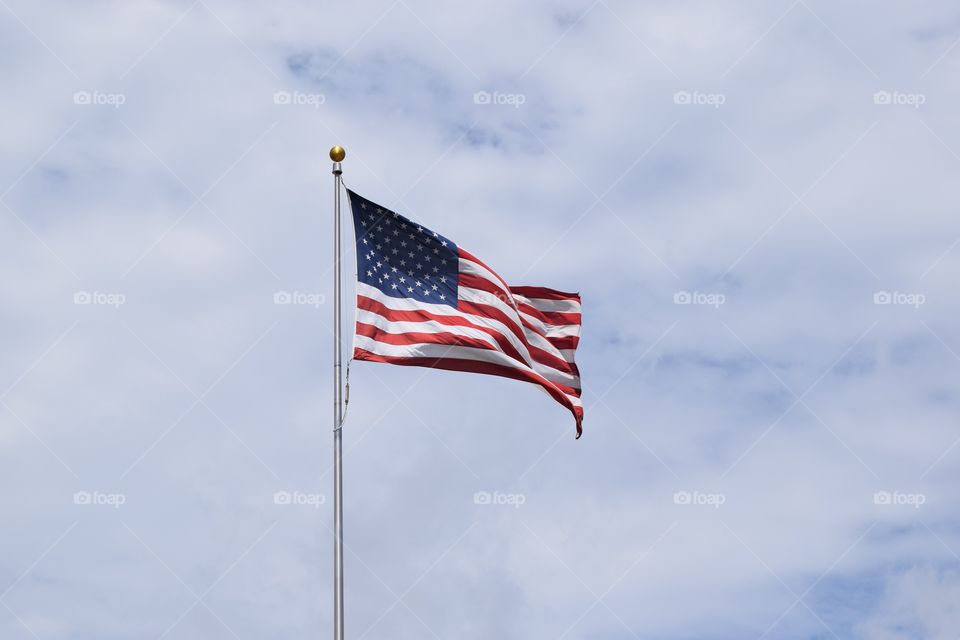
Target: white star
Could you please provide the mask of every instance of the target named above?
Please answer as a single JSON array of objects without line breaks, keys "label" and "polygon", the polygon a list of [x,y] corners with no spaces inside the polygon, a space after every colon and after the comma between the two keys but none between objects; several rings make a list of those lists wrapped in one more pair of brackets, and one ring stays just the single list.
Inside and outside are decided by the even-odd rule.
[{"label": "white star", "polygon": [[416,281],[415,284],[415,286],[419,288],[422,287],[422,283],[420,281]]}]

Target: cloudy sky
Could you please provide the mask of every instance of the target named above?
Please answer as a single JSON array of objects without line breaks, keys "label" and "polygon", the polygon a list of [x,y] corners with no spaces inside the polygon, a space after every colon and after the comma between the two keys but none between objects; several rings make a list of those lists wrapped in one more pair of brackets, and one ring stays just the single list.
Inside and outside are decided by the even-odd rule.
[{"label": "cloudy sky", "polygon": [[585,384],[584,437],[576,442],[570,413],[531,386],[505,379],[365,363],[352,366],[350,407],[345,428],[346,632],[352,640],[495,637],[532,639],[955,638],[960,630],[960,526],[955,499],[960,473],[960,335],[955,287],[960,263],[957,176],[960,171],[960,15],[954,2],[698,1],[561,0],[463,5],[416,0],[361,3],[0,0],[0,215],[3,352],[0,368],[0,636],[14,640],[323,638],[331,634],[332,183],[327,149],[345,145],[344,179],[351,188],[448,236],[495,267],[508,282],[582,292],[585,322],[578,360]]}]

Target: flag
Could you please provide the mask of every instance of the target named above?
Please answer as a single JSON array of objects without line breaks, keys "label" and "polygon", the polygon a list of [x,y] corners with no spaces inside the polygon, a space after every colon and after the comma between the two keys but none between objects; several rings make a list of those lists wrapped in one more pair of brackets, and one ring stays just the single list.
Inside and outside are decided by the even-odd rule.
[{"label": "flag", "polygon": [[357,317],[353,359],[479,373],[511,378],[536,384],[574,414],[578,439],[582,433],[582,411],[580,376],[574,358],[581,329],[581,303],[579,295],[542,287],[510,286],[483,262],[447,238],[348,190],[355,228],[357,252]]}]

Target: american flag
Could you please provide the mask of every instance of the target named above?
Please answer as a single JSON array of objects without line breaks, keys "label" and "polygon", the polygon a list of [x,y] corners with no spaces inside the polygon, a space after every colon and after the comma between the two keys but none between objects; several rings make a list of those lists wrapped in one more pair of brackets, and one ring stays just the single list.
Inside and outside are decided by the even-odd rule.
[{"label": "american flag", "polygon": [[574,361],[581,325],[581,303],[579,295],[541,287],[510,286],[484,263],[451,240],[348,190],[354,221],[357,249],[357,321],[353,358],[361,360],[471,372],[501,376],[535,383],[574,414],[579,439],[583,415],[579,372]]}]

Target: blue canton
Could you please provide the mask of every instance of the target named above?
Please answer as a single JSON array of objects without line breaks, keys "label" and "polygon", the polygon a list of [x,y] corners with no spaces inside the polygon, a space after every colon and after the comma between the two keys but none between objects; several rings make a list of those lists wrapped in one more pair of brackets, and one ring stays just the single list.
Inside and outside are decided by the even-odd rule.
[{"label": "blue canton", "polygon": [[356,237],[358,280],[379,290],[389,296],[457,307],[457,295],[459,256],[457,246],[450,240],[406,218],[348,190],[353,216]]}]

